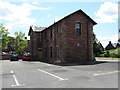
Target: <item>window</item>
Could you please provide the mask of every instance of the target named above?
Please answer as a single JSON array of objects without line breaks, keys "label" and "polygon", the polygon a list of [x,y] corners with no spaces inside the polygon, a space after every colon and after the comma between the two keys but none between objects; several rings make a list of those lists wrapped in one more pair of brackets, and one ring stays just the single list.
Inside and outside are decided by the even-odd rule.
[{"label": "window", "polygon": [[80,22],[76,22],[75,25],[75,31],[76,35],[81,35],[81,23]]},{"label": "window", "polygon": [[50,57],[54,56],[52,55],[53,53],[52,54],[53,50],[52,52],[52,46],[50,46]]},{"label": "window", "polygon": [[58,29],[58,25],[56,28],[57,33],[59,33]]},{"label": "window", "polygon": [[52,28],[50,31],[50,37],[52,40]]},{"label": "window", "polygon": [[47,35],[46,34],[46,30],[45,33],[45,39]]},{"label": "window", "polygon": [[40,43],[42,40],[42,36],[40,32]]},{"label": "window", "polygon": [[46,40],[47,39],[46,35],[47,37],[46,32],[45,30],[44,32],[43,35],[44,33],[43,37],[46,42]]},{"label": "window", "polygon": [[56,57],[59,57],[59,46],[57,46],[56,49]]},{"label": "window", "polygon": [[44,50],[45,57],[47,58],[47,47],[45,47]]},{"label": "window", "polygon": [[38,51],[42,51],[42,48],[38,48]]}]

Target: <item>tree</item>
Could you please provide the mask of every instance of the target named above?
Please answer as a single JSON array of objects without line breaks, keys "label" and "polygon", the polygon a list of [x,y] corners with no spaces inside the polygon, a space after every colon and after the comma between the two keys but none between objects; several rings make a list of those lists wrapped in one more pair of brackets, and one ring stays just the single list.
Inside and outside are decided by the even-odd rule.
[{"label": "tree", "polygon": [[9,35],[8,29],[5,28],[1,22],[0,24],[0,48],[3,48],[8,46],[9,38],[8,33]]},{"label": "tree", "polygon": [[120,39],[118,39],[118,42],[120,42]]},{"label": "tree", "polygon": [[101,53],[102,55],[102,49],[101,51],[99,44],[100,46],[100,42],[98,42],[98,41],[95,34],[93,32],[93,52],[96,57],[100,56]]},{"label": "tree", "polygon": [[15,37],[14,46],[15,44],[16,52],[19,54],[23,54],[24,50],[27,46],[27,40],[24,39],[25,35],[25,33],[23,33],[20,31],[21,32],[16,32],[14,33]]}]

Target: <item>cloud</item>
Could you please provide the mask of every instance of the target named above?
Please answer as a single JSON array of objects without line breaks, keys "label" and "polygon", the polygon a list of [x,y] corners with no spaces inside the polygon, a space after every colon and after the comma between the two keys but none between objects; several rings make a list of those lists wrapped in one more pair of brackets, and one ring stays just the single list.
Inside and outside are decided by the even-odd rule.
[{"label": "cloud", "polygon": [[49,14],[48,13],[48,17],[51,17],[53,15]]},{"label": "cloud", "polygon": [[12,3],[0,1],[0,20],[3,20],[7,22],[5,25],[7,26],[7,28],[11,29],[21,27],[29,26],[35,23],[36,21],[36,19],[34,18],[30,18],[31,15],[33,10],[48,10],[52,8],[48,7],[49,8],[38,7],[34,6],[28,3],[24,3],[20,5],[10,4]]},{"label": "cloud", "polygon": [[[36,0],[38,2],[104,2],[109,0]],[[31,2],[36,1],[34,0],[3,0],[3,1],[16,2]],[[118,0],[117,0],[111,0],[109,1],[118,2]]]},{"label": "cloud", "polygon": [[100,7],[98,11],[94,13],[96,15],[97,19],[94,20],[98,23],[113,23],[117,22],[118,12],[118,4],[116,3],[108,2],[104,2]]},{"label": "cloud", "polygon": [[120,37],[120,36],[117,35],[119,34],[114,34],[116,35],[108,36],[97,36],[97,39],[101,42],[104,47],[106,47],[108,44],[110,40],[112,43],[117,43],[118,41],[118,37]]},{"label": "cloud", "polygon": [[41,3],[38,1],[34,1],[31,3],[36,5]]},{"label": "cloud", "polygon": [[118,4],[118,16],[120,19],[120,1]]}]

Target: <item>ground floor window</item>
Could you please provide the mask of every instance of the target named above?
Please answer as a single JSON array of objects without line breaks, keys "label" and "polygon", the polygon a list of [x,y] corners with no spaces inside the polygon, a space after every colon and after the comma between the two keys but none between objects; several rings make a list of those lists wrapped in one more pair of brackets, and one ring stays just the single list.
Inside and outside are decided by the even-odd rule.
[{"label": "ground floor window", "polygon": [[53,57],[53,48],[54,47],[50,46],[50,57]]},{"label": "ground floor window", "polygon": [[59,46],[57,46],[56,49],[56,57],[59,57],[59,53],[60,49],[59,51]]}]

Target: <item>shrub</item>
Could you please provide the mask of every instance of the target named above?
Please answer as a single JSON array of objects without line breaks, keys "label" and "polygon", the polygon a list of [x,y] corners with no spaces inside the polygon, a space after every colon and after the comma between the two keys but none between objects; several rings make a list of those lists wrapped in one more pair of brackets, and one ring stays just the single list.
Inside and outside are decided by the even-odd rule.
[{"label": "shrub", "polygon": [[107,51],[102,55],[105,57],[110,57],[109,51]]},{"label": "shrub", "polygon": [[109,50],[102,52],[104,53],[99,56],[103,57],[111,57],[116,58],[120,58],[120,48],[116,48],[118,49]]}]

